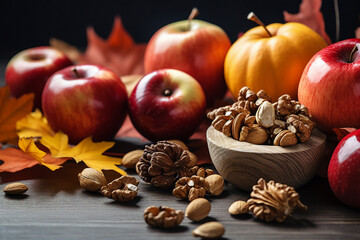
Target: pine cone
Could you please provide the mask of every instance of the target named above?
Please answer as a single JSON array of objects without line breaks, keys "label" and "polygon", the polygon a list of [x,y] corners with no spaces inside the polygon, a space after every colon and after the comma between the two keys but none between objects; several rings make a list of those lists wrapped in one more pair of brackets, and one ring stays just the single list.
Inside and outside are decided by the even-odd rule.
[{"label": "pine cone", "polygon": [[173,187],[176,181],[182,177],[191,176],[190,169],[191,164],[190,157],[189,153],[177,144],[169,141],[160,141],[156,144],[146,145],[143,156],[140,159],[138,164],[136,165],[140,178],[146,182],[150,183],[156,187],[167,189]]},{"label": "pine cone", "polygon": [[249,210],[258,218],[263,221],[269,222],[275,220],[278,222],[282,222],[292,213],[295,208],[306,210],[308,208],[299,201],[299,195],[292,186],[290,187],[284,184],[276,183],[274,181],[270,181],[267,183],[264,179],[260,178],[257,184],[253,186],[253,190],[250,195],[252,197],[247,201],[249,205]]}]

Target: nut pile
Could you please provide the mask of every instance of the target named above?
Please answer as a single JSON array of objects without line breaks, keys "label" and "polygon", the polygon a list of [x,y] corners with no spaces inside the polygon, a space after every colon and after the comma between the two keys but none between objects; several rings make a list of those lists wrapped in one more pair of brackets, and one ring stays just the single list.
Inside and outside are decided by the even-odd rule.
[{"label": "nut pile", "polygon": [[234,104],[214,109],[206,115],[212,121],[212,125],[216,130],[220,131],[225,135],[240,141],[244,141],[255,144],[272,144],[278,146],[291,146],[301,142],[306,142],[310,137],[313,131],[315,125],[308,110],[305,106],[294,100],[287,94],[280,96],[276,102],[271,103],[271,98],[262,90],[256,93],[251,90],[247,87],[243,87],[239,92],[238,100]]}]

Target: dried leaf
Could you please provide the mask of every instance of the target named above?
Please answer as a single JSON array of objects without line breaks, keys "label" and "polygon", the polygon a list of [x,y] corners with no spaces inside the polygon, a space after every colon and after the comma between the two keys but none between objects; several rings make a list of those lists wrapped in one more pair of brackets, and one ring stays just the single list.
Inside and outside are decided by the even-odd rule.
[{"label": "dried leaf", "polygon": [[39,164],[38,160],[35,159],[28,154],[16,148],[10,147],[3,150],[0,150],[0,159],[4,162],[0,167],[0,172],[15,172],[20,171],[26,168],[30,168],[34,166],[35,165]]},{"label": "dried leaf", "polygon": [[40,143],[49,149],[52,155],[52,156],[57,157],[57,155],[61,152],[63,152],[70,149],[68,142],[68,136],[65,134],[61,132],[59,132],[54,135],[45,135],[40,139]]},{"label": "dried leaf", "polygon": [[16,122],[16,128],[19,138],[23,138],[23,137],[27,138],[32,137],[41,137],[44,135],[54,135],[53,131],[48,124],[47,119],[44,117],[39,109],[34,110],[36,111],[30,113],[26,116],[20,120]]},{"label": "dried leaf", "polygon": [[88,45],[86,51],[82,54],[74,47],[60,40],[54,39],[50,40],[50,44],[67,54],[73,61],[79,64],[95,64],[104,66],[112,70],[120,76],[136,74],[144,74],[144,63],[143,63],[146,44],[136,44],[123,26],[120,17],[115,17],[114,23],[112,31],[108,39],[105,40],[98,36],[92,27],[87,27],[87,35]]},{"label": "dried leaf", "polygon": [[[104,170],[113,170],[118,172],[123,175],[127,173],[115,165],[121,165],[121,158],[113,157],[102,155],[105,151],[112,147],[116,143],[112,142],[93,142],[90,137],[83,139],[78,145],[71,148],[63,149],[57,153],[54,157],[69,157],[73,158],[77,162],[83,161],[87,166],[95,169],[99,171]],[[58,141],[62,141],[63,145],[64,137],[60,135],[57,136]],[[45,142],[42,143],[47,147],[48,147]]]},{"label": "dried leaf", "polygon": [[328,44],[331,44],[331,41],[329,37],[325,31],[325,24],[324,20],[323,15],[320,10],[322,2],[322,0],[302,0],[301,5],[300,3],[299,13],[295,14],[291,14],[286,11],[283,12],[285,21],[290,22],[298,22],[306,25],[315,31],[323,37]]},{"label": "dried leaf", "polygon": [[61,167],[62,166],[56,165],[58,164],[46,163],[44,162],[44,158],[46,154],[47,153],[41,150],[36,146],[34,141],[33,138],[20,138],[18,144],[21,150],[28,154],[33,158],[37,160],[40,164],[45,166],[52,170],[53,171]]},{"label": "dried leaf", "polygon": [[17,139],[16,126],[16,122],[21,119],[25,117],[27,114],[31,112],[33,107],[34,95],[33,93],[25,94],[19,98],[14,98],[10,96],[10,88],[6,85],[0,88],[0,143],[3,143],[13,141]]},{"label": "dried leaf", "polygon": [[360,27],[358,27],[355,31],[355,36],[356,38],[360,38]]}]

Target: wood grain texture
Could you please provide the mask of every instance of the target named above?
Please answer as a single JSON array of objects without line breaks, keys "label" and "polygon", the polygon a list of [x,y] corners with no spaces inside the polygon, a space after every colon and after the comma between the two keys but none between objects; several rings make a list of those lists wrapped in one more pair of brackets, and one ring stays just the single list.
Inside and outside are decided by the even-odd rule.
[{"label": "wood grain texture", "polygon": [[[257,240],[272,239],[290,239],[294,240],[313,239],[359,239],[360,233],[360,210],[352,209],[341,204],[333,195],[326,179],[316,177],[304,186],[298,189],[301,201],[309,207],[307,212],[296,211],[282,223],[262,223],[249,214],[236,217],[228,213],[229,206],[236,200],[245,200],[249,199],[249,193],[240,190],[226,181],[224,192],[219,196],[206,196],[212,206],[209,216],[200,222],[193,222],[186,217],[178,228],[165,230],[150,227],[143,221],[143,212],[146,207],[153,205],[165,205],[185,211],[188,202],[174,198],[169,191],[160,190],[142,182],[134,172],[128,173],[140,180],[139,189],[139,194],[132,203],[117,203],[97,193],[89,193],[79,188],[77,174],[86,166],[72,162],[67,162],[62,169],[52,172],[44,167],[38,166],[16,173],[0,173],[1,181],[0,186],[2,190],[8,181],[21,181],[30,187],[27,193],[22,198],[10,197],[0,193],[0,240],[7,240],[72,240],[143,239],[155,240],[164,239],[195,239],[192,235],[192,230],[201,224],[210,221],[219,221],[224,225],[226,230],[223,239]],[[108,181],[117,176],[105,172]]]},{"label": "wood grain texture", "polygon": [[325,147],[326,135],[316,129],[309,140],[307,142],[288,147],[284,147],[268,145],[256,145],[245,142],[241,142],[227,136],[210,126],[207,132],[207,141],[211,159],[216,169],[225,179],[241,189],[246,191],[250,191],[259,178],[265,178],[267,181],[272,180],[297,188],[305,184],[315,175],[320,163],[321,157]]}]

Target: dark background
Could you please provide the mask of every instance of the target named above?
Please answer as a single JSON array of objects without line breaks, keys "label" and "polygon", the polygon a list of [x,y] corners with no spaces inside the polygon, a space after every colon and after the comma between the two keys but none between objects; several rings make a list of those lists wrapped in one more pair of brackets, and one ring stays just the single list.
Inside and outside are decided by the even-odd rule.
[{"label": "dark background", "polygon": [[[291,13],[297,13],[301,0],[242,0],[212,1],[208,0],[196,1],[183,0],[179,1],[113,0],[65,0],[61,1],[41,0],[0,0],[0,53],[2,59],[12,56],[21,50],[32,47],[43,45],[48,45],[49,38],[56,37],[82,49],[86,48],[86,27],[92,25],[101,37],[107,38],[111,30],[115,15],[121,16],[124,26],[138,43],[148,42],[153,33],[163,26],[175,21],[186,19],[193,7],[197,7],[201,13],[197,18],[217,24],[226,31],[233,43],[239,32],[244,32],[257,25],[245,19],[248,13],[253,10],[262,20],[266,24],[277,22],[284,22],[282,11],[286,10]],[[340,40],[353,37],[355,28],[359,26],[360,0],[339,0],[341,26],[340,31]],[[322,6],[327,32],[332,40],[335,41],[335,17],[333,0],[323,0]]]}]

